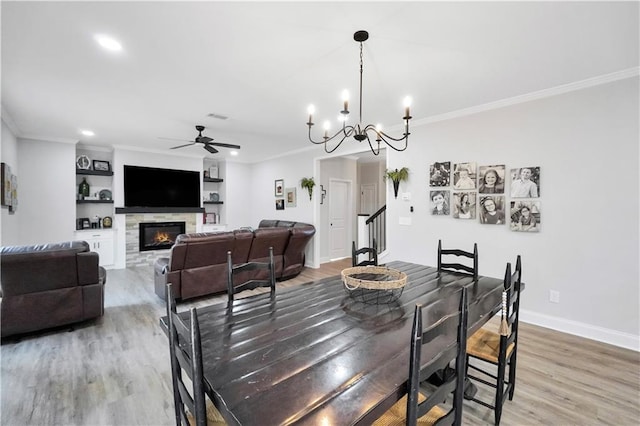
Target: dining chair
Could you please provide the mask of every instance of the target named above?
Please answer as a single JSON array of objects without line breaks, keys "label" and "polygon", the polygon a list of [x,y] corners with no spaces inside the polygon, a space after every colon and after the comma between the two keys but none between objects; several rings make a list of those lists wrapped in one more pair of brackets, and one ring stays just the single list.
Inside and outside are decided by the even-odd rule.
[{"label": "dining chair", "polygon": [[[478,256],[477,243],[474,243],[474,247],[473,252],[469,252],[458,249],[442,249],[442,244],[440,239],[438,242],[438,257],[437,264],[438,274],[444,270],[466,273],[473,276],[474,281],[478,281]],[[461,263],[460,264],[458,258],[463,257],[472,259],[472,266],[469,266]],[[445,262],[442,256],[456,256],[455,262]]]},{"label": "dining chair", "polygon": [[172,293],[171,284],[167,284],[167,310],[169,341],[176,426],[185,426],[226,425],[226,422],[210,400],[206,398],[203,374],[203,364],[200,333],[197,313],[195,308],[191,308],[189,325],[187,325],[177,313],[175,299]]},{"label": "dining chair", "polygon": [[[467,322],[467,290],[463,287],[460,292],[459,303],[456,311],[446,315],[429,325],[427,329],[423,329],[422,304],[417,304],[415,308],[411,338],[408,389],[408,394],[402,398],[373,423],[374,426],[386,426],[403,424],[410,425],[461,425],[463,404],[464,376],[466,357],[465,349]],[[421,368],[421,354],[423,346],[433,344],[432,342],[453,328],[457,330],[455,342],[444,350],[439,352],[433,360]],[[445,368],[455,360],[455,368],[449,376],[439,385],[432,387],[429,396],[425,396],[420,390],[420,384],[437,371]],[[447,400],[453,392],[453,401],[444,408],[443,401]]]},{"label": "dining chair", "polygon": [[[475,402],[494,410],[495,424],[499,426],[503,406],[506,399],[512,400],[515,390],[518,337],[519,310],[521,290],[521,257],[517,256],[515,272],[511,273],[511,264],[507,263],[504,281],[504,286],[500,327],[497,333],[485,327],[474,333],[467,341],[467,374],[470,379],[495,389],[495,397],[491,404],[475,397],[470,399]],[[477,359],[489,364],[475,365],[469,363],[470,359]],[[469,369],[474,371],[475,375],[469,373]]]},{"label": "dining chair", "polygon": [[233,266],[231,250],[227,252],[227,279],[228,297],[229,303],[233,302],[235,294],[245,290],[255,289],[261,287],[269,287],[273,297],[275,294],[276,283],[275,274],[275,265],[273,253],[273,247],[269,247],[269,262],[249,262]]},{"label": "dining chair", "polygon": [[[356,250],[356,246],[355,241],[352,241],[352,266],[366,266],[370,265],[374,266],[378,266],[377,244],[375,238],[373,238],[373,247],[363,247]],[[358,256],[368,254],[368,259],[358,262]]]}]

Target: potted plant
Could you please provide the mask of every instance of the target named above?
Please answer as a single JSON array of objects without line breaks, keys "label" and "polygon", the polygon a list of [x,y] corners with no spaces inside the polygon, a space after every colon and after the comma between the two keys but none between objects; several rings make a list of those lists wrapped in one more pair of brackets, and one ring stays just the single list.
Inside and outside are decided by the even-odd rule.
[{"label": "potted plant", "polygon": [[313,189],[314,185],[315,187],[315,182],[313,177],[307,178],[305,177],[301,179],[300,184],[303,189],[307,189],[308,191],[310,200],[312,199]]},{"label": "potted plant", "polygon": [[399,186],[400,181],[407,181],[409,174],[409,169],[406,167],[402,167],[401,169],[389,170],[389,169],[385,172],[384,177],[385,179],[389,178],[393,182],[394,194],[395,198],[397,198]]}]

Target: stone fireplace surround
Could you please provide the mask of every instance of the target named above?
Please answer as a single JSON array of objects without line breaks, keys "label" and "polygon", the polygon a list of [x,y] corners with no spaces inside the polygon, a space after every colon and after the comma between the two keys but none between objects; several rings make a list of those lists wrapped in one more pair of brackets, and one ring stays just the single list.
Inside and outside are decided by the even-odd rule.
[{"label": "stone fireplace surround", "polygon": [[169,249],[163,250],[147,251],[139,252],[139,223],[144,222],[176,222],[185,221],[185,233],[196,233],[196,213],[141,213],[139,214],[126,214],[125,222],[126,228],[125,234],[126,246],[126,267],[145,266],[152,266],[157,258],[169,256]]}]

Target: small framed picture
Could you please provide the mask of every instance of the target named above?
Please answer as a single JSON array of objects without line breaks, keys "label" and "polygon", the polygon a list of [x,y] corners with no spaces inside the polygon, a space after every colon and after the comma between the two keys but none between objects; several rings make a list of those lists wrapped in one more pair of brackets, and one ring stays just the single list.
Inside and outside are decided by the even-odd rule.
[{"label": "small framed picture", "polygon": [[511,198],[536,198],[540,196],[540,166],[531,166],[529,167],[524,167],[516,169],[511,169]]},{"label": "small framed picture", "polygon": [[449,186],[450,182],[451,163],[447,161],[448,162],[436,162],[430,165],[430,186],[435,187],[444,187]]},{"label": "small framed picture", "polygon": [[93,169],[96,171],[110,171],[110,163],[107,161],[97,160],[93,160]]},{"label": "small framed picture", "polygon": [[286,202],[286,207],[296,207],[296,188],[294,187],[292,188],[287,188],[285,189],[286,197],[285,196]]},{"label": "small framed picture", "polygon": [[449,191],[443,190],[438,191],[430,191],[431,206],[430,206],[432,215],[450,215],[450,196]]},{"label": "small framed picture", "polygon": [[283,179],[277,179],[279,180],[275,180],[274,189],[275,196],[283,196],[284,194],[284,183]]},{"label": "small framed picture", "polygon": [[453,213],[453,217],[457,219],[476,219],[476,192],[466,191],[468,192],[453,192],[453,202],[454,208]]},{"label": "small framed picture", "polygon": [[458,163],[454,165],[454,175],[453,179],[454,185],[453,184],[454,189],[459,190],[468,190],[476,188],[476,162],[469,162],[467,163]]},{"label": "small framed picture", "polygon": [[480,166],[479,180],[479,184],[478,186],[480,194],[500,194],[504,193],[505,183],[505,165],[490,165],[486,166]]},{"label": "small framed picture", "polygon": [[276,199],[275,202],[276,210],[284,210],[285,208],[284,199]]},{"label": "small framed picture", "polygon": [[480,223],[485,224],[501,225],[506,223],[505,218],[505,196],[485,196],[480,198],[480,211],[479,213]]},{"label": "small framed picture", "polygon": [[511,201],[510,206],[510,214],[511,218],[510,227],[511,231],[539,232],[541,224],[540,203],[539,201]]}]

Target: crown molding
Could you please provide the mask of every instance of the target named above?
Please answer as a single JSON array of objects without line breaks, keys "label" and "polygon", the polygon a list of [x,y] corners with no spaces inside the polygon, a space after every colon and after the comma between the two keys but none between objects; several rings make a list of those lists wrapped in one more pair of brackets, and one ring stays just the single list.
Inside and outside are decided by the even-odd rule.
[{"label": "crown molding", "polygon": [[68,144],[76,144],[80,141],[77,139],[45,136],[32,134],[24,134],[18,137],[18,139],[39,141],[52,142]]},{"label": "crown molding", "polygon": [[4,104],[0,104],[0,115],[2,119],[16,138],[20,137],[21,133],[15,122],[10,114]]},{"label": "crown molding", "polygon": [[607,74],[578,81],[534,92],[476,106],[420,119],[412,123],[414,127],[461,117],[523,103],[554,96],[583,89],[629,78],[640,76],[640,66],[631,68]]}]

